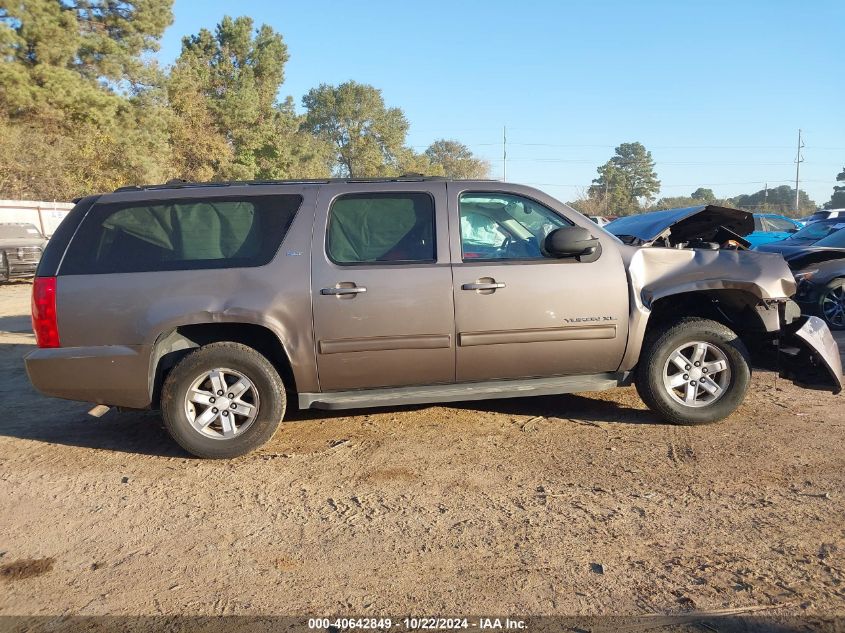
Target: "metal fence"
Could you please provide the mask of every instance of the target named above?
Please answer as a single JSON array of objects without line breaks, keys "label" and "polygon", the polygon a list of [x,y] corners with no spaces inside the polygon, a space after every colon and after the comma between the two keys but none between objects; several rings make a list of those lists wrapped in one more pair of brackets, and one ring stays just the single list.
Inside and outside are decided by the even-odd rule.
[{"label": "metal fence", "polygon": [[0,200],[0,223],[28,223],[35,226],[46,236],[51,236],[60,223],[73,207],[73,203],[65,202],[58,202],[15,200]]}]

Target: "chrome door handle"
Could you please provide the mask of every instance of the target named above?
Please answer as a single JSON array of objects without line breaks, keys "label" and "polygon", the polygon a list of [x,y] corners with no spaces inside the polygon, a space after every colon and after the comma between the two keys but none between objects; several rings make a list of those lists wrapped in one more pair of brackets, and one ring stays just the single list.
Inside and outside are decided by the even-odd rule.
[{"label": "chrome door handle", "polygon": [[354,286],[356,287],[339,287],[325,288],[321,289],[320,294],[323,295],[347,295],[351,294],[364,293],[367,291],[366,287]]},{"label": "chrome door handle", "polygon": [[467,283],[462,285],[462,290],[492,290],[506,287],[506,283],[496,282],[491,283]]}]

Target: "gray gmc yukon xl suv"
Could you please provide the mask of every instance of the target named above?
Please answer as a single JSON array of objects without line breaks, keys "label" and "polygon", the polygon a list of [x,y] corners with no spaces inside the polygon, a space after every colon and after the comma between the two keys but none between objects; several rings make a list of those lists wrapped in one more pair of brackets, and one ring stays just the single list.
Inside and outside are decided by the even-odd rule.
[{"label": "gray gmc yukon xl suv", "polygon": [[749,213],[704,206],[635,222],[618,238],[569,207],[530,187],[487,181],[462,181],[408,176],[392,179],[202,184],[183,183],[129,188],[81,199],[48,243],[33,288],[33,324],[39,348],[25,358],[30,381],[45,395],[129,408],[159,408],[170,434],[185,450],[202,457],[234,457],[259,447],[274,435],[292,398],[300,408],[337,409],[591,391],[635,383],[646,404],[669,423],[694,424],[723,419],[739,405],[750,383],[749,348],[775,344],[783,375],[838,392],[843,385],[838,350],[825,325],[816,317],[801,317],[794,301],[795,282],[781,256],[743,250],[741,235],[754,229]]}]

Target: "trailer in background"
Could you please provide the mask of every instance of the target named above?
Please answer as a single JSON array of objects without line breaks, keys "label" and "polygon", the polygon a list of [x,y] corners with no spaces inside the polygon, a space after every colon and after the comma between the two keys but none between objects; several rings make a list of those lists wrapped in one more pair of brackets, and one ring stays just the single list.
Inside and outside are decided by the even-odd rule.
[{"label": "trailer in background", "polygon": [[28,223],[37,227],[45,236],[50,237],[63,219],[73,207],[74,203],[66,202],[57,202],[18,200],[0,200],[0,223]]}]

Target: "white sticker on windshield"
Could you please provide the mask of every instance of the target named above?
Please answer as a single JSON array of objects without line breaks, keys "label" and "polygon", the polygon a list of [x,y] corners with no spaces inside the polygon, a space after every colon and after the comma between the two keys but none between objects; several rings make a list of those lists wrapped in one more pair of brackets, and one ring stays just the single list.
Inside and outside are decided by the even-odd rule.
[{"label": "white sticker on windshield", "polygon": [[37,229],[32,228],[28,228],[27,230],[26,228],[27,233],[33,234],[37,234],[39,233]]}]

